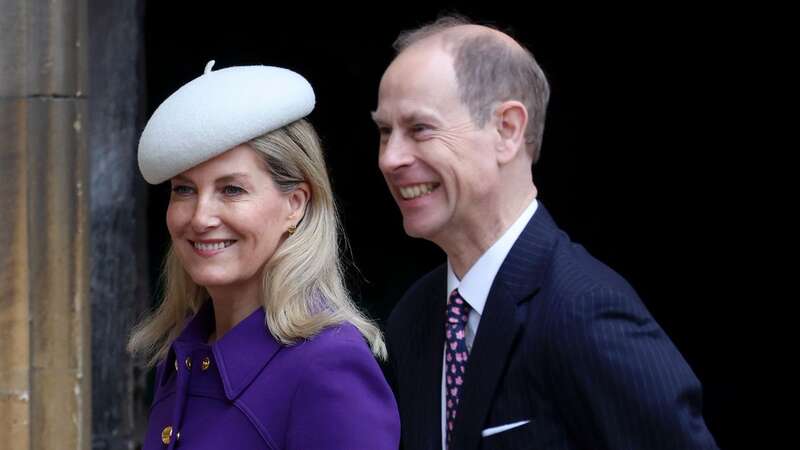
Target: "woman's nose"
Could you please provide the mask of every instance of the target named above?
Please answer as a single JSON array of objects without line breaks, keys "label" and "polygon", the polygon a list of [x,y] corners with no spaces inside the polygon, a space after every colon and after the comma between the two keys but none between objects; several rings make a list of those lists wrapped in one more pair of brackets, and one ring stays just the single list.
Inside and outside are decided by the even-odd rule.
[{"label": "woman's nose", "polygon": [[191,224],[193,231],[197,233],[202,233],[218,227],[221,223],[215,203],[213,199],[203,198],[201,195],[198,199],[195,205],[194,213],[192,217]]}]

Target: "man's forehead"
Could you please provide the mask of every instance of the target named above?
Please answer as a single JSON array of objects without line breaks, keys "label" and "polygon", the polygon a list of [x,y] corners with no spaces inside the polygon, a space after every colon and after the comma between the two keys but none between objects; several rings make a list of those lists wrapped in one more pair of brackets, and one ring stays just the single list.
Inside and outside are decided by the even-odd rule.
[{"label": "man's forehead", "polygon": [[400,70],[392,72],[387,71],[379,86],[378,97],[379,105],[383,103],[396,104],[413,103],[414,105],[432,103],[453,95],[457,95],[457,82],[454,72],[440,64],[431,64],[427,61],[419,65],[410,64]]},{"label": "man's forehead", "polygon": [[401,123],[424,122],[434,121],[439,119],[439,115],[436,109],[424,105],[414,104],[410,102],[401,102],[395,107],[383,107],[379,104],[378,109],[371,113],[373,120],[377,123],[384,123],[397,122]]},{"label": "man's forehead", "polygon": [[441,44],[415,44],[401,52],[389,65],[382,77],[381,84],[392,83],[413,82],[417,79],[424,79],[432,73],[435,74],[454,72],[453,65],[453,59],[450,53],[443,48]]}]

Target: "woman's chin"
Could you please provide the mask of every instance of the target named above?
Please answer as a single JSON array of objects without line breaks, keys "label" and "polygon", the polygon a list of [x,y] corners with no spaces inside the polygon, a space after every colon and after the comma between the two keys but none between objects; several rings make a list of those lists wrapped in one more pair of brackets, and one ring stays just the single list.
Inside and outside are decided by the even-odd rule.
[{"label": "woman's chin", "polygon": [[217,275],[201,274],[196,275],[192,275],[191,277],[195,284],[199,286],[207,289],[212,288],[223,288],[234,284],[234,280],[229,277]]}]

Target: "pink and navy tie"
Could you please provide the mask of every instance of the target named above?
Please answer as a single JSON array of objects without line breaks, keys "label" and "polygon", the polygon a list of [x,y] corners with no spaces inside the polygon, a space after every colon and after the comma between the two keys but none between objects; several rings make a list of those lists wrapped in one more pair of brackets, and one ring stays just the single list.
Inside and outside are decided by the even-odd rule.
[{"label": "pink and navy tie", "polygon": [[460,295],[456,288],[449,297],[446,306],[446,322],[445,326],[446,346],[445,356],[446,398],[446,411],[447,445],[450,446],[451,438],[458,407],[460,394],[463,388],[463,383],[468,355],[468,351],[465,338],[465,328],[469,315],[470,307]]}]

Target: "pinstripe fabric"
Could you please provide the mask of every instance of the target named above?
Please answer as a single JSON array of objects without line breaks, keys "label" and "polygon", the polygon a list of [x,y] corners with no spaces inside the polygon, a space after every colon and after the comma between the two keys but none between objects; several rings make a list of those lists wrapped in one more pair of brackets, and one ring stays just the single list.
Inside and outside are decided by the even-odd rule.
[{"label": "pinstripe fabric", "polygon": [[[470,355],[454,431],[452,449],[717,449],[701,415],[701,387],[688,365],[625,280],[592,257],[557,228],[542,204],[511,250],[492,285]],[[401,413],[403,449],[439,449],[441,445],[440,417],[441,353],[444,343],[441,321],[446,295],[446,277],[443,265],[414,284],[399,302],[388,322],[387,333],[390,355],[388,375],[396,395]],[[530,419],[530,423],[482,439],[480,430]]]}]

